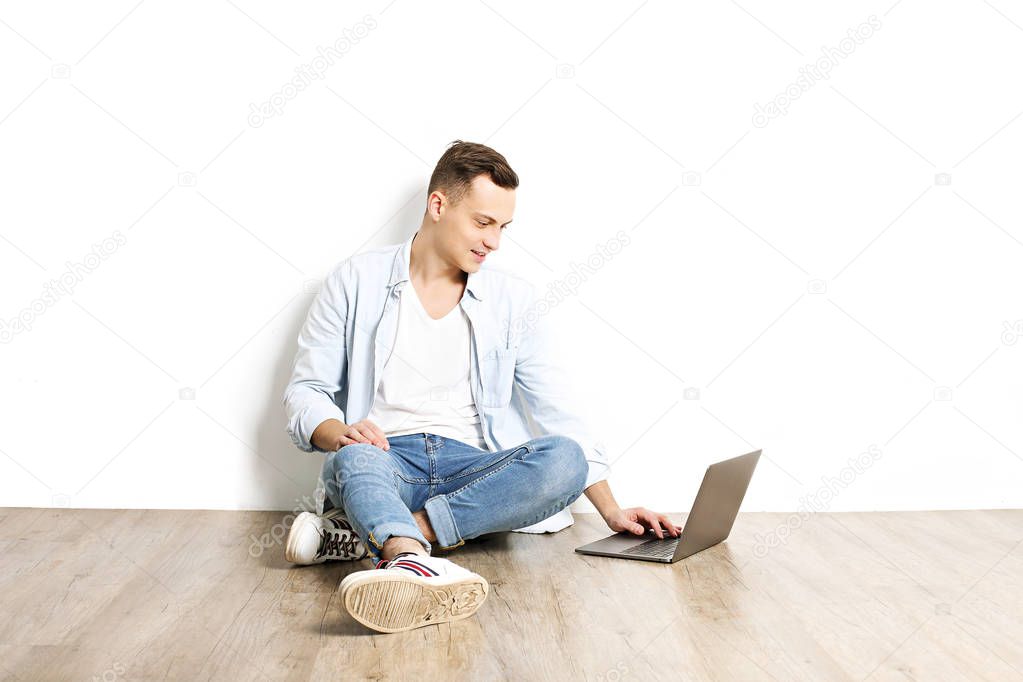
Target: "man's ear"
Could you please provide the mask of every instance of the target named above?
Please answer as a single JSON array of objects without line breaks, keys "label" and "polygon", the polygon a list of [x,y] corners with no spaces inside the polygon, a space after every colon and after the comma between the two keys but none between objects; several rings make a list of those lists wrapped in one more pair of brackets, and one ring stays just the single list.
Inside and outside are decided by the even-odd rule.
[{"label": "man's ear", "polygon": [[427,211],[436,223],[443,215],[447,208],[448,203],[447,198],[442,191],[435,190],[428,199]]}]

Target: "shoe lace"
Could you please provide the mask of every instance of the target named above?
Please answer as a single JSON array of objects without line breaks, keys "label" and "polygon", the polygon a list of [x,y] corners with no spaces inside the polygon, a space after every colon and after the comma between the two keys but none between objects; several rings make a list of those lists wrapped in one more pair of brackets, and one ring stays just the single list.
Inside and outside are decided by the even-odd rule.
[{"label": "shoe lace", "polygon": [[345,558],[356,555],[357,550],[356,544],[358,540],[358,536],[351,532],[338,531],[334,532],[328,529],[324,528],[321,532],[320,544],[317,551],[317,557],[329,556],[335,556]]}]

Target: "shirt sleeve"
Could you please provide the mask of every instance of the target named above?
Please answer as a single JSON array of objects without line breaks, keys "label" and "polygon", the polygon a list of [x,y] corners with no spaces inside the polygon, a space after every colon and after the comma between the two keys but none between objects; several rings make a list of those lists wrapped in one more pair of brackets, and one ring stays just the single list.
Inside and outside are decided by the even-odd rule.
[{"label": "shirt sleeve", "polygon": [[[585,487],[606,479],[610,472],[606,448],[582,417],[579,407],[578,395],[563,364],[556,360],[555,332],[548,316],[535,315],[535,307],[530,314],[524,316],[520,321],[523,328],[518,335],[519,342],[514,374],[514,385],[521,394],[533,420],[543,434],[563,435],[573,439],[582,447],[589,466]],[[534,286],[531,290],[531,301],[536,301]]]},{"label": "shirt sleeve", "polygon": [[297,340],[298,347],[290,379],[282,397],[287,420],[287,431],[293,443],[305,452],[324,451],[311,443],[311,435],[318,425],[331,418],[344,422],[344,414],[335,401],[335,394],[339,391],[346,369],[347,344],[346,329],[348,302],[342,275],[350,270],[350,261],[346,260],[332,269],[315,298]]}]

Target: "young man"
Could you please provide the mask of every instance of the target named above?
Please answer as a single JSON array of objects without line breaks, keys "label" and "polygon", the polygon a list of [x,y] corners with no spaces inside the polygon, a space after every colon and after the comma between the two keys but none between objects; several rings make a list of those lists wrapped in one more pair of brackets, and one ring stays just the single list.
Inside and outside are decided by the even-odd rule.
[{"label": "young man", "polygon": [[[681,529],[664,516],[641,507],[620,509],[607,485],[607,459],[570,406],[567,383],[548,357],[551,341],[533,307],[538,300],[534,286],[512,275],[484,268],[512,219],[518,178],[503,156],[485,145],[456,141],[444,152],[430,179],[425,215],[417,232],[402,244],[372,250],[344,260],[330,271],[301,331],[292,377],[284,393],[289,435],[300,450],[327,452],[318,483],[318,513],[303,512],[293,523],[284,553],[291,563],[310,564],[332,559],[361,559],[372,553],[375,568],[351,573],[341,583],[342,602],[353,617],[376,631],[393,632],[468,617],[482,604],[489,588],[485,578],[431,552],[434,543],[446,551],[482,534],[512,530],[528,532],[556,531],[572,522],[567,506],[585,492],[611,530],[677,536]],[[514,388],[544,436],[531,439],[523,407],[512,398]]]}]

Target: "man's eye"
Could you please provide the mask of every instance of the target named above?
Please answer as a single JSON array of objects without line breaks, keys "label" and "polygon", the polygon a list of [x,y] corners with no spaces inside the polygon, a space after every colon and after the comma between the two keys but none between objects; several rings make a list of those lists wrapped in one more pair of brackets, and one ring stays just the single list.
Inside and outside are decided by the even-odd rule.
[{"label": "man's eye", "polygon": [[486,225],[487,224],[483,221],[477,219],[476,221],[481,227],[485,227]]}]

